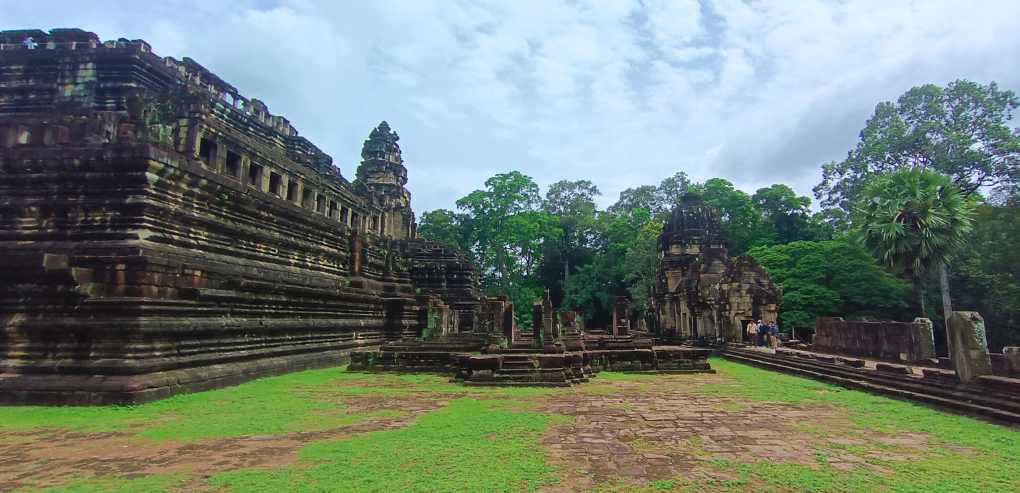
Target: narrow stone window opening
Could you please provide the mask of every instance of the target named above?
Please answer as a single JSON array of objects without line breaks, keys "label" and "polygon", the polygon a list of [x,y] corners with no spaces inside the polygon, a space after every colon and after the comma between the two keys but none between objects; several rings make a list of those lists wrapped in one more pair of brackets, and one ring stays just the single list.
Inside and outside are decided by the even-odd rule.
[{"label": "narrow stone window opening", "polygon": [[199,152],[199,158],[207,165],[212,165],[216,147],[216,143],[211,139],[203,137],[200,141]]},{"label": "narrow stone window opening", "polygon": [[262,190],[263,166],[253,163],[251,163],[249,167],[249,171],[248,175],[249,183],[260,190]]},{"label": "narrow stone window opening", "polygon": [[336,218],[337,214],[338,206],[336,201],[331,200],[329,203],[329,210],[328,217],[332,218]]},{"label": "narrow stone window opening", "polygon": [[270,172],[269,181],[269,191],[273,194],[278,196],[282,196],[282,176],[274,172]]},{"label": "narrow stone window opening", "polygon": [[303,192],[301,206],[305,208],[309,208],[313,206],[314,195],[312,190],[305,189]]},{"label": "narrow stone window opening", "polygon": [[325,209],[325,197],[319,193],[316,198],[316,205],[315,210],[319,213],[324,213]]},{"label": "narrow stone window opening", "polygon": [[292,202],[296,200],[298,189],[298,183],[293,180],[289,180],[287,186],[285,200]]},{"label": "narrow stone window opening", "polygon": [[238,154],[228,150],[226,155],[225,166],[225,171],[228,176],[236,178],[239,178],[241,174],[241,156]]}]

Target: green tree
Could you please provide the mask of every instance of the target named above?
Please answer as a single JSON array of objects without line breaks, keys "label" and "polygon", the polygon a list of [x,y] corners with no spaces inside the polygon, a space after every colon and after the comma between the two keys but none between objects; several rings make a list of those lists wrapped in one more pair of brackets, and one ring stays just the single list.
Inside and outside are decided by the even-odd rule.
[{"label": "green tree", "polygon": [[689,192],[693,184],[685,173],[681,171],[663,180],[659,185],[656,190],[657,205],[660,210],[652,210],[653,215],[663,220],[679,202],[684,195]]},{"label": "green tree", "polygon": [[[921,168],[896,171],[875,177],[862,190],[860,202],[854,210],[854,222],[866,247],[882,262],[912,276],[920,286],[922,277],[933,267],[939,269],[944,316],[947,321],[952,311],[948,281],[948,266],[951,256],[965,247],[967,235],[971,228],[974,204],[973,198],[967,196],[945,175]],[[923,312],[923,289],[920,288]]]},{"label": "green tree", "polygon": [[563,284],[569,280],[572,266],[577,266],[590,260],[590,246],[594,238],[597,206],[594,199],[601,195],[597,187],[587,180],[570,181],[564,179],[549,186],[542,206],[545,212],[558,218],[563,233],[556,242],[550,242],[551,251],[546,255],[546,265],[544,278],[551,287],[556,287],[554,297],[559,298]]},{"label": "green tree", "polygon": [[531,303],[543,292],[537,275],[547,243],[558,240],[562,235],[557,217],[540,209],[542,202],[538,185],[529,177],[517,171],[498,174],[486,180],[484,189],[474,191],[455,202],[463,213],[458,222],[464,229],[462,237],[480,266],[483,284],[489,294],[508,294],[513,298],[517,320],[524,326],[531,326]]},{"label": "green tree", "polygon": [[564,306],[584,311],[589,321],[596,325],[605,324],[608,320],[615,296],[631,296],[633,307],[640,310],[647,297],[641,294],[639,285],[647,280],[648,255],[657,257],[657,231],[661,231],[661,225],[646,209],[636,208],[623,213],[602,212],[596,215],[596,236],[593,245],[594,254],[591,262],[578,270],[564,286]]},{"label": "green tree", "polygon": [[642,209],[654,214],[662,210],[657,187],[648,185],[625,189],[620,194],[618,201],[612,205],[608,207],[607,212],[615,214],[625,215],[630,213],[635,210]]},{"label": "green tree", "polygon": [[950,284],[954,297],[954,303],[966,309],[981,312],[985,319],[990,350],[998,350],[1007,345],[1020,345],[1020,247],[1020,204],[1010,204],[1002,206],[984,204],[977,207],[970,241],[957,257],[950,278]]},{"label": "green tree", "polygon": [[706,202],[719,210],[721,217],[721,227],[727,238],[727,245],[730,255],[738,255],[744,253],[753,246],[775,244],[777,241],[775,232],[765,220],[760,210],[748,194],[738,189],[729,181],[719,178],[712,178],[701,184],[692,186],[690,190],[702,194]]},{"label": "green tree", "polygon": [[649,212],[652,216],[661,221],[665,220],[670,212],[679,202],[681,197],[689,191],[692,184],[686,173],[681,171],[661,181],[658,186],[646,185],[623,190],[617,202],[609,207],[607,211],[616,214],[628,214],[638,209],[643,209]]},{"label": "green tree", "polygon": [[465,229],[462,224],[463,218],[448,209],[437,209],[432,211],[427,211],[423,213],[417,230],[418,234],[424,238],[435,242],[467,251],[469,250],[465,235]]},{"label": "green tree", "polygon": [[779,245],[754,247],[748,253],[768,269],[773,281],[783,287],[783,306],[780,315],[781,326],[801,333],[813,330],[817,318],[823,316],[840,316],[853,319],[878,318],[898,318],[907,306],[904,300],[910,288],[907,283],[885,271],[866,250],[856,243],[845,240],[800,241]]},{"label": "green tree", "polygon": [[643,313],[648,299],[652,296],[660,260],[659,241],[663,228],[663,224],[657,221],[650,220],[643,224],[634,240],[627,248],[623,258],[624,280],[628,287],[628,291],[631,302],[631,309],[639,313]]},{"label": "green tree", "polygon": [[1020,102],[1012,91],[1000,90],[996,84],[982,85],[966,80],[957,80],[944,88],[931,84],[911,88],[895,102],[880,102],[861,133],[859,142],[845,160],[823,164],[823,180],[814,190],[824,207],[838,207],[848,211],[869,178],[874,175],[907,168],[920,168],[932,170],[948,176],[967,195],[983,187],[1002,187],[1013,190],[1020,182],[1020,130],[1009,127],[1008,122]]},{"label": "green tree", "polygon": [[769,222],[775,234],[776,243],[787,243],[799,240],[814,240],[819,233],[818,226],[814,224],[810,210],[811,198],[797,195],[789,186],[782,184],[775,184],[769,187],[758,189],[751,198],[753,202],[761,212],[765,221]]}]

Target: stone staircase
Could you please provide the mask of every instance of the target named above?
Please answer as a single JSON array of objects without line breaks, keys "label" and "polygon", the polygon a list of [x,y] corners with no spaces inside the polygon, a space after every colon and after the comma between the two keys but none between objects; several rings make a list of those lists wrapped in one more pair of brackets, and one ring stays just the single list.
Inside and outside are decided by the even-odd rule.
[{"label": "stone staircase", "polygon": [[534,386],[565,387],[585,382],[594,376],[594,372],[584,362],[583,353],[546,354],[542,353],[527,353],[514,351],[500,354],[476,355],[463,356],[460,361],[460,370],[455,379],[467,385],[490,386]]}]

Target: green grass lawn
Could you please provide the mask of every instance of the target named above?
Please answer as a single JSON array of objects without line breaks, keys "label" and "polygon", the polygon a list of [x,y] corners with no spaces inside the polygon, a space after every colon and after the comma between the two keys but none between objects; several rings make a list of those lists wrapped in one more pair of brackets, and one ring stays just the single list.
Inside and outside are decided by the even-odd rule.
[{"label": "green grass lawn", "polygon": [[[52,491],[82,492],[103,491],[145,492],[202,490],[247,492],[320,491],[384,492],[481,491],[532,491],[548,487],[570,490],[568,479],[552,463],[538,441],[548,428],[573,419],[543,411],[543,404],[569,392],[597,399],[603,396],[636,395],[664,390],[658,375],[603,374],[592,383],[572,389],[498,388],[467,388],[433,375],[379,375],[352,373],[336,367],[262,379],[234,387],[175,397],[150,404],[126,407],[0,407],[0,443],[20,444],[37,431],[69,429],[85,433],[119,431],[125,443],[200,444],[230,437],[291,435],[297,432],[341,430],[355,423],[398,417],[410,419],[405,425],[313,440],[300,447],[296,461],[278,467],[223,470],[202,478],[183,472],[140,476],[99,474],[83,471]],[[689,393],[691,398],[726,398],[716,409],[721,413],[737,413],[759,402],[777,402],[820,409],[819,420],[790,423],[792,431],[818,436],[814,464],[716,458],[707,451],[699,455],[707,473],[687,474],[647,482],[607,481],[595,486],[598,491],[651,491],[978,492],[1020,491],[1020,431],[924,407],[713,358],[712,365],[719,371],[702,385],[686,386],[682,377],[671,380],[672,390]],[[905,449],[877,438],[906,433],[925,434],[925,447]],[[867,464],[847,470],[829,464],[832,457],[849,453],[865,458]],[[419,412],[413,420],[399,402],[438,401],[434,410]],[[850,417],[837,427],[823,419],[826,408]],[[630,444],[635,453],[655,451],[656,443],[640,439]],[[356,405],[360,398],[394,402],[366,410]],[[911,460],[896,459],[896,453],[905,453]]]}]

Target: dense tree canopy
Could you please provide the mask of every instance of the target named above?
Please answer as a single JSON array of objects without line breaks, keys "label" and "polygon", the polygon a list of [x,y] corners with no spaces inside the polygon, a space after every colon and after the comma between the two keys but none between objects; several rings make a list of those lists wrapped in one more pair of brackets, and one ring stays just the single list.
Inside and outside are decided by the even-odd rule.
[{"label": "dense tree canopy", "polygon": [[469,239],[465,236],[466,229],[461,226],[465,219],[453,212],[445,209],[438,209],[433,211],[427,211],[423,213],[418,230],[419,235],[445,245],[452,246],[464,251],[469,251],[470,243]]},{"label": "dense tree canopy", "polygon": [[749,253],[768,269],[773,280],[783,288],[783,305],[780,317],[780,326],[796,330],[800,334],[814,329],[818,316],[840,316],[847,318],[897,319],[903,317],[910,288],[908,283],[884,270],[866,250],[852,241],[844,239],[825,241],[798,241],[781,245],[753,248]]},{"label": "dense tree canopy", "polygon": [[1008,345],[1020,345],[1020,269],[1020,204],[1009,204],[1002,206],[983,204],[976,209],[973,230],[970,240],[957,256],[950,280],[955,305],[960,309],[978,311],[985,317],[989,346],[995,349]]},{"label": "dense tree canopy", "polygon": [[728,240],[729,251],[733,254],[745,253],[751,246],[775,244],[777,240],[775,231],[765,219],[760,208],[755,204],[750,195],[738,189],[729,181],[719,178],[713,178],[704,183],[693,186],[692,190],[702,194],[706,202],[719,210],[723,221],[723,230]]},{"label": "dense tree canopy", "polygon": [[556,182],[549,186],[542,200],[538,186],[528,177],[516,171],[491,177],[482,188],[457,201],[459,212],[439,210],[424,213],[419,230],[421,236],[465,249],[479,266],[486,289],[490,294],[505,293],[513,297],[520,322],[530,324],[529,306],[547,287],[558,305],[583,311],[596,325],[607,322],[615,296],[628,296],[635,313],[644,311],[653,288],[659,260],[659,239],[665,219],[686,192],[700,192],[708,203],[719,208],[732,255],[741,254],[754,245],[774,245],[780,238],[801,239],[826,239],[815,234],[823,228],[807,210],[811,199],[797,196],[787,185],[776,185],[762,189],[752,197],[724,179],[715,179],[693,184],[682,171],[666,178],[657,186],[645,186],[623,191],[618,201],[603,212],[595,203],[600,191],[588,180]]},{"label": "dense tree canopy", "polygon": [[800,240],[806,240],[819,236],[821,225],[816,225],[810,210],[811,201],[809,197],[799,196],[788,186],[783,184],[775,184],[769,187],[760,189],[751,197],[753,202],[761,212],[765,220],[769,222],[774,233],[774,238],[777,243],[787,243]]},{"label": "dense tree canopy", "polygon": [[1020,101],[1012,91],[999,89],[995,83],[984,85],[965,80],[957,80],[944,88],[931,84],[912,88],[896,101],[879,103],[861,133],[859,142],[843,161],[823,165],[823,180],[814,190],[824,207],[838,207],[848,211],[870,176],[900,169],[920,167],[947,175],[967,194],[984,187],[998,187],[1008,191],[1020,186],[1020,131],[1007,125]]},{"label": "dense tree canopy", "polygon": [[921,295],[921,316],[927,316],[924,300],[923,280],[935,267],[940,275],[944,318],[948,319],[951,309],[948,281],[948,267],[951,257],[964,247],[972,225],[973,198],[967,196],[944,175],[922,168],[914,168],[887,173],[873,177],[861,192],[861,199],[854,211],[854,223],[864,245],[882,262],[900,272],[910,275],[918,285]]},{"label": "dense tree canopy", "polygon": [[[515,171],[494,176],[481,188],[456,201],[457,211],[439,210],[424,213],[418,231],[422,236],[464,249],[479,267],[486,291],[512,295],[522,327],[530,327],[530,305],[548,287],[557,305],[584,311],[594,327],[607,323],[615,296],[629,296],[634,312],[646,310],[659,262],[659,237],[670,212],[687,192],[700,193],[720,214],[730,256],[749,253],[769,269],[774,280],[783,286],[782,326],[810,331],[818,315],[911,320],[935,290],[923,288],[938,281],[932,265],[953,261],[946,285],[956,292],[958,309],[976,309],[986,317],[992,347],[1020,340],[1020,228],[1020,132],[1006,125],[1019,103],[1015,95],[996,86],[957,80],[944,88],[932,85],[915,87],[893,102],[880,103],[845,161],[823,165],[823,181],[814,189],[822,210],[812,209],[812,199],[799,195],[787,184],[773,184],[749,194],[721,177],[695,183],[681,171],[656,184],[624,189],[617,201],[602,211],[596,204],[601,192],[589,180],[560,180],[543,191],[531,178]],[[972,232],[960,227],[974,201],[981,201]],[[921,311],[940,323],[935,311]]]},{"label": "dense tree canopy", "polygon": [[660,182],[658,186],[647,185],[627,189],[621,192],[619,200],[608,208],[608,212],[616,214],[627,214],[639,209],[647,210],[652,216],[661,221],[665,220],[669,213],[679,202],[681,197],[690,190],[692,184],[685,172],[678,172]]},{"label": "dense tree canopy", "polygon": [[550,185],[542,207],[544,211],[558,218],[560,227],[563,233],[559,238],[547,244],[546,261],[542,270],[542,278],[546,285],[552,287],[554,300],[558,301],[562,298],[561,285],[567,282],[572,272],[571,266],[587,263],[591,257],[591,250],[590,246],[596,235],[596,217],[597,207],[594,199],[600,195],[599,190],[588,180],[571,181],[563,180]]}]

